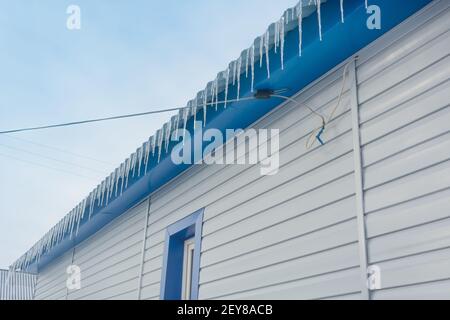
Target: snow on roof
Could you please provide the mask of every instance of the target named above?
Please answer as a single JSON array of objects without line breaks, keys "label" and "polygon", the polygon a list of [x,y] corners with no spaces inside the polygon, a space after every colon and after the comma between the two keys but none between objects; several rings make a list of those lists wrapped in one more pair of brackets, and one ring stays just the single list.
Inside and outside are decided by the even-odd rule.
[{"label": "snow on roof", "polygon": [[[250,47],[242,51],[239,57],[228,65],[227,69],[218,73],[216,78],[208,83],[204,89],[198,92],[194,99],[190,100],[185,108],[181,108],[178,113],[166,123],[140,147],[105,179],[84,199],[52,228],[30,249],[16,261],[12,264],[11,269],[18,270],[26,269],[29,264],[36,261],[45,253],[60,242],[68,235],[72,238],[78,234],[80,223],[86,215],[89,220],[95,207],[107,206],[112,197],[120,196],[127,187],[129,178],[146,174],[151,158],[159,162],[163,152],[167,153],[170,140],[172,133],[180,128],[186,128],[187,121],[191,118],[195,118],[199,110],[203,110],[204,118],[209,107],[217,108],[219,101],[219,93],[224,94],[224,100],[229,102],[228,89],[230,85],[237,86],[237,96],[232,99],[239,99],[241,77],[251,78],[251,88],[253,92],[254,74],[256,66],[262,67],[264,56],[267,68],[267,77],[270,78],[270,65],[269,50],[280,51],[281,69],[284,69],[284,47],[285,35],[290,31],[297,29],[299,33],[299,55],[302,55],[302,35],[303,31],[302,24],[303,19],[317,11],[319,34],[321,39],[321,4],[328,0],[300,0],[297,5],[286,10],[277,22],[272,23],[262,35],[256,38]],[[340,0],[342,22],[344,18],[343,0]],[[141,170],[144,166],[145,170]]]}]

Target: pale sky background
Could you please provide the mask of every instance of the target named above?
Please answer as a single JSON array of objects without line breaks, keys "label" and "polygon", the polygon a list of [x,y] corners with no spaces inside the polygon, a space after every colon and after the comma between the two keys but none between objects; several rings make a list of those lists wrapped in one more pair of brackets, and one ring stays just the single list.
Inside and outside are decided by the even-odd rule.
[{"label": "pale sky background", "polygon": [[[263,33],[268,25],[278,19],[285,9],[296,4],[296,0],[21,0],[0,0],[0,130],[152,110],[164,107],[184,106],[188,101],[246,48],[250,46],[254,38]],[[0,136],[0,268],[6,268],[30,247],[81,200],[119,164],[134,151],[168,119],[169,114],[80,126]],[[71,31],[66,28],[66,9],[71,3],[81,7],[81,30]]]}]

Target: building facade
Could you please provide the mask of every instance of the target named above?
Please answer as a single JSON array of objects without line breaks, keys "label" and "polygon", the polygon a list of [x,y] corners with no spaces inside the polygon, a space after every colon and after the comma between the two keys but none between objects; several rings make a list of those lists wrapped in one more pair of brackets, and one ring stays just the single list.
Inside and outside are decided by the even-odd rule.
[{"label": "building facade", "polygon": [[[293,95],[294,99],[325,115],[335,112],[323,135],[324,145],[316,144],[310,149],[306,148],[311,130],[319,125],[316,116],[292,101],[284,102],[247,127],[279,129],[279,172],[273,175],[261,175],[259,165],[195,165],[179,174],[82,242],[67,250],[37,272],[36,299],[388,299],[450,299],[450,106],[450,3],[445,0],[434,0],[380,37],[352,55]],[[80,289],[73,290],[67,287],[68,265],[80,267]]]}]

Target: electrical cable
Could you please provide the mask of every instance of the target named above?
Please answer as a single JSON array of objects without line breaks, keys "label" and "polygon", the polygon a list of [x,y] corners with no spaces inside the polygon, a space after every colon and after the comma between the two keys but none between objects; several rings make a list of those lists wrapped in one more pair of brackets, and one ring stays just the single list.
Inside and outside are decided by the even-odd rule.
[{"label": "electrical cable", "polygon": [[[178,108],[170,108],[151,111],[145,112],[122,115],[100,118],[90,119],[63,123],[46,125],[31,127],[22,128],[0,131],[0,134],[16,133],[19,132],[30,131],[46,129],[78,125],[90,123],[107,121],[128,118],[137,117],[155,114],[182,110],[192,108],[189,106]],[[217,101],[206,103],[207,106],[218,105],[216,104],[244,101],[254,99],[254,97],[244,97],[239,99],[231,99],[224,101]],[[198,109],[206,104],[197,105]]]},{"label": "electrical cable", "polygon": [[50,157],[37,153],[23,149],[3,144],[0,144],[0,147],[4,147],[13,150],[30,154],[31,155],[39,157],[45,159],[76,167],[83,169],[89,170],[98,173],[102,174],[106,174],[108,173],[98,170],[84,166],[74,163]]},{"label": "electrical cable", "polygon": [[26,160],[12,156],[0,153],[0,156],[8,158],[25,163],[44,168],[51,170],[60,172],[87,179],[95,181],[99,181],[97,180],[99,179],[91,177],[82,175],[69,171],[48,166],[31,161]]},{"label": "electrical cable", "polygon": [[88,160],[94,161],[100,163],[109,165],[113,165],[113,163],[106,162],[106,161],[95,158],[89,156],[83,155],[76,153],[57,147],[44,144],[33,141],[30,140],[17,137],[14,137],[10,135],[4,134],[3,137],[4,137],[15,140],[24,142],[30,144],[56,151],[61,153],[65,153],[76,157],[81,158]]}]

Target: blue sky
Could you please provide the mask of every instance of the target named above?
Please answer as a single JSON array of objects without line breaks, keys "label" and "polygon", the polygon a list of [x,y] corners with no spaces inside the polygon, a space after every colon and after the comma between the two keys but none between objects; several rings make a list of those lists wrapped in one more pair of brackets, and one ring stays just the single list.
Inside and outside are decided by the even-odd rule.
[{"label": "blue sky", "polygon": [[[0,0],[0,130],[120,114],[146,111],[163,107],[183,106],[220,71],[258,36],[289,7],[297,4],[295,0],[74,0]],[[169,118],[170,114],[164,114],[97,124],[0,136],[0,268],[5,268],[23,253],[83,198],[110,172]],[[81,30],[68,30],[66,9],[73,3],[81,8]]]}]

